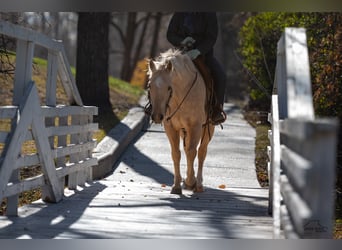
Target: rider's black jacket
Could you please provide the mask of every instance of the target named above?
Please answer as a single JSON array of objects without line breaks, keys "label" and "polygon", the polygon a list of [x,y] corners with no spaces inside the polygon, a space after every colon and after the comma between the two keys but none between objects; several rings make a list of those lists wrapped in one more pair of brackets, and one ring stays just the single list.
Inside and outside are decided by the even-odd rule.
[{"label": "rider's black jacket", "polygon": [[194,47],[200,51],[202,55],[213,55],[213,48],[217,38],[218,32],[218,27],[216,13],[211,13],[197,12],[187,13],[181,12],[179,13],[175,13],[171,18],[167,32],[167,38],[170,43],[174,46],[179,47],[181,42],[187,37],[190,36],[196,40]]}]

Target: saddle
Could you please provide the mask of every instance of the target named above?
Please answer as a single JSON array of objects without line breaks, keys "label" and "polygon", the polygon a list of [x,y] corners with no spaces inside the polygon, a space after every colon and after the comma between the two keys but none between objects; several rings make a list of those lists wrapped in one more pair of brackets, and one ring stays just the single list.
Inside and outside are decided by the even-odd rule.
[{"label": "saddle", "polygon": [[208,120],[212,116],[213,110],[214,107],[217,106],[217,101],[216,96],[214,90],[214,82],[213,78],[209,69],[205,63],[203,55],[199,55],[196,59],[192,60],[194,64],[202,76],[204,80],[206,88],[206,104],[205,106],[207,114]]}]

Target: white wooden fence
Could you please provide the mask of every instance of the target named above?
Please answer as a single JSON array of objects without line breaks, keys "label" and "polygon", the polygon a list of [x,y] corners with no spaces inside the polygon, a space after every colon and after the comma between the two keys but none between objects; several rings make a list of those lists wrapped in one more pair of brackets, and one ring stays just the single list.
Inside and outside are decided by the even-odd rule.
[{"label": "white wooden fence", "polygon": [[[68,176],[68,187],[74,189],[78,185],[84,185],[86,181],[91,180],[92,176],[91,166],[98,164],[96,159],[91,156],[96,143],[92,138],[92,134],[99,126],[93,122],[93,116],[97,114],[97,107],[83,106],[79,93],[66,56],[62,42],[54,40],[37,32],[0,20],[0,34],[17,39],[15,70],[13,89],[13,106],[0,106],[0,123],[11,122],[9,127],[0,131],[0,144],[4,145],[0,158],[0,202],[7,197],[7,204],[6,215],[17,215],[18,198],[19,194],[25,191],[41,187],[43,200],[51,202],[57,202],[63,198],[63,192],[65,184],[65,176]],[[41,105],[36,86],[32,79],[32,64],[35,45],[46,47],[48,54],[46,92],[46,106]],[[56,94],[57,76],[59,76],[71,106],[57,105]],[[41,174],[26,178],[20,175],[20,169],[26,169],[41,166]],[[37,152],[29,155],[22,153],[22,143],[34,143]]]},{"label": "white wooden fence", "polygon": [[297,238],[331,238],[333,230],[334,206],[334,197],[337,135],[338,123],[337,119],[316,119],[314,113],[311,86],[309,63],[305,28],[286,28],[278,43],[276,74],[272,98],[272,107],[269,119],[272,125],[272,130],[268,131],[271,144],[269,148],[269,158],[270,200],[269,211],[273,213],[274,221],[274,237]]}]

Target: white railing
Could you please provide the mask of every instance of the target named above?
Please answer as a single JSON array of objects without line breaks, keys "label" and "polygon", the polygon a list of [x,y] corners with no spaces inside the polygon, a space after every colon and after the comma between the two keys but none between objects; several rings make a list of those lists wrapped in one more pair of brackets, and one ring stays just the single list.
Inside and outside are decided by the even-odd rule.
[{"label": "white railing", "polygon": [[[93,116],[97,114],[97,107],[84,106],[81,99],[68,63],[62,42],[54,40],[37,32],[0,20],[0,34],[17,39],[15,69],[12,106],[0,106],[0,124],[8,123],[8,126],[1,126],[0,137],[0,143],[4,147],[0,156],[0,202],[7,197],[7,204],[6,215],[17,215],[18,195],[23,192],[41,187],[44,201],[57,202],[62,199],[65,182],[65,176],[68,176],[68,187],[74,189],[78,185],[83,185],[92,178],[91,166],[97,165],[97,159],[92,157],[92,151],[97,144],[92,138],[92,134],[99,126],[93,122]],[[47,76],[46,87],[45,105],[41,105],[36,85],[32,80],[32,64],[35,45],[42,46],[48,50]],[[61,82],[71,106],[58,105],[56,95],[57,75]],[[26,178],[20,175],[20,169],[28,169],[39,166],[42,172]],[[35,150],[30,154],[23,154],[22,149],[22,144],[32,143]]]},{"label": "white railing", "polygon": [[309,63],[305,28],[286,28],[284,33],[278,43],[276,74],[272,98],[272,106],[269,118],[273,128],[269,132],[270,145],[269,152],[270,205],[269,210],[274,216],[274,237],[297,238],[331,238],[333,230],[334,206],[334,193],[338,121],[334,119],[316,119],[314,113],[311,86]]}]

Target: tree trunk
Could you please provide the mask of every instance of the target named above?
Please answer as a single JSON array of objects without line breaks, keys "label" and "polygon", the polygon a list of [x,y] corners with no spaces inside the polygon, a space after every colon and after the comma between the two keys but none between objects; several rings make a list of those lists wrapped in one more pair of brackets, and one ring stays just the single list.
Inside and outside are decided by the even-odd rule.
[{"label": "tree trunk", "polygon": [[109,31],[110,13],[99,12],[90,13],[81,12],[83,13],[79,13],[77,32],[78,32],[77,43],[76,81],[82,100],[85,105],[94,105],[99,107],[99,112],[106,112],[109,108],[111,111],[111,105],[109,96],[108,75],[108,55],[109,43],[108,39]]},{"label": "tree trunk", "polygon": [[135,33],[136,27],[136,19],[137,13],[135,12],[131,12],[127,14],[129,15],[128,16],[125,41],[124,45],[125,47],[123,61],[121,72],[121,79],[125,81],[130,81],[130,77],[131,59],[131,55],[134,42]]}]

